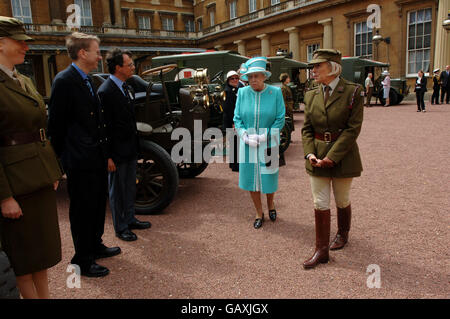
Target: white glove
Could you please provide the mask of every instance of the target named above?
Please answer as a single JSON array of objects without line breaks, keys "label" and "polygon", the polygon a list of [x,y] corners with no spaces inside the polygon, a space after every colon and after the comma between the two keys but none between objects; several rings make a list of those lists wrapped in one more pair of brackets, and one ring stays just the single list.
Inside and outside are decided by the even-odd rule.
[{"label": "white glove", "polygon": [[249,135],[245,134],[243,137],[243,141],[247,144],[252,147],[255,147],[259,145],[259,143],[257,137],[259,135]]},{"label": "white glove", "polygon": [[264,142],[267,140],[266,134],[261,134],[259,135],[258,136],[258,141],[259,143]]}]

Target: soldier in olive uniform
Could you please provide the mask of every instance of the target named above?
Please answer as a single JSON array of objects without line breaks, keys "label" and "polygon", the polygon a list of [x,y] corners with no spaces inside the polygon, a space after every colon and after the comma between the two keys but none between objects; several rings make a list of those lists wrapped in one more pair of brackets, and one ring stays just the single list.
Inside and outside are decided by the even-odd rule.
[{"label": "soldier in olive uniform", "polygon": [[[302,139],[306,161],[306,169],[310,179],[315,211],[316,239],[316,247],[314,255],[303,264],[305,269],[312,268],[318,264],[329,262],[329,249],[334,250],[343,248],[348,240],[348,233],[350,229],[351,209],[349,196],[352,179],[359,176],[363,170],[358,147],[356,141],[361,129],[363,118],[363,104],[362,87],[357,84],[349,82],[339,77],[342,71],[341,62],[341,54],[338,50],[324,49],[315,51],[312,62],[314,78],[320,84],[318,88],[307,92],[305,98],[305,118],[302,130]],[[330,200],[331,186],[332,186],[337,208],[338,233],[329,247],[330,229]]]},{"label": "soldier in olive uniform", "polygon": [[28,47],[26,41],[32,40],[26,33],[22,22],[14,18],[0,17],[0,182],[0,232],[2,248],[8,256],[17,278],[18,287],[23,298],[49,298],[47,269],[57,264],[61,259],[61,242],[58,221],[55,191],[62,173],[52,147],[46,137],[45,129],[47,124],[45,103],[30,79],[17,72],[15,66],[23,63]]}]

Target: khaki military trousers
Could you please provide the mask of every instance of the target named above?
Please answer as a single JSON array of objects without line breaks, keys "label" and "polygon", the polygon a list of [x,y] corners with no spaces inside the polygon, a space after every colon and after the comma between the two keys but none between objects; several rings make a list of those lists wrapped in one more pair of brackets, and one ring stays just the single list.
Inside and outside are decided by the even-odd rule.
[{"label": "khaki military trousers", "polygon": [[350,191],[352,180],[354,178],[334,178],[322,177],[310,176],[310,181],[314,204],[314,208],[317,210],[326,210],[330,209],[331,191],[331,187],[332,187],[336,205],[339,208],[345,208],[350,205]]}]

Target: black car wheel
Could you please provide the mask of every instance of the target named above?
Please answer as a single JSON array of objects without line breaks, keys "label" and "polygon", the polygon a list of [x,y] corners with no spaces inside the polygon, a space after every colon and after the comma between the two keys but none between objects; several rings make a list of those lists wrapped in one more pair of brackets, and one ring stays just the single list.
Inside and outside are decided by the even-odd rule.
[{"label": "black car wheel", "polygon": [[[399,103],[397,97],[397,93],[391,88],[389,92],[390,105],[395,105]],[[386,102],[386,101],[383,97],[383,90],[380,90],[379,97],[380,102],[382,106],[385,106]]]},{"label": "black car wheel", "polygon": [[208,163],[204,162],[199,164],[197,163],[183,163],[177,164],[178,171],[180,179],[181,178],[193,178],[199,175],[207,168],[208,164]]},{"label": "black car wheel", "polygon": [[171,203],[178,189],[179,179],[177,168],[170,156],[162,147],[151,141],[141,140],[141,153],[138,160],[137,169],[137,180],[135,209],[137,214],[143,215],[159,213]]},{"label": "black car wheel", "polygon": [[0,299],[20,299],[20,294],[17,288],[16,283],[16,278],[13,270],[11,267],[9,260],[7,256],[4,252],[0,250]]},{"label": "black car wheel", "polygon": [[288,125],[285,125],[281,131],[280,132],[280,148],[279,150],[280,154],[285,152],[288,148],[290,144],[291,140],[291,130]]}]

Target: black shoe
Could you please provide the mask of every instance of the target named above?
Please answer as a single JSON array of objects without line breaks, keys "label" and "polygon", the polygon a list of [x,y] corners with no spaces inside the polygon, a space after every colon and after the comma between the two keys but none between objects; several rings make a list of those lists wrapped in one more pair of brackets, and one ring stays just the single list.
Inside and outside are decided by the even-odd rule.
[{"label": "black shoe", "polygon": [[94,263],[89,266],[85,268],[81,268],[81,274],[82,276],[91,277],[103,277],[109,274],[109,269],[105,267],[99,265],[95,263]]},{"label": "black shoe", "polygon": [[136,220],[136,221],[128,225],[130,230],[133,229],[147,229],[151,227],[151,223],[149,222]]},{"label": "black shoe", "polygon": [[263,213],[262,218],[259,218],[255,219],[254,226],[255,229],[260,229],[258,228],[262,227],[264,218],[264,214]]},{"label": "black shoe", "polygon": [[110,257],[115,256],[121,253],[121,251],[120,247],[113,247],[109,248],[104,245],[102,245],[102,247],[98,250],[96,251],[94,259],[106,258]]},{"label": "black shoe", "polygon": [[119,233],[116,233],[116,236],[120,239],[126,241],[136,241],[137,239],[137,235],[130,230],[128,229],[125,230]]},{"label": "black shoe", "polygon": [[276,210],[274,208],[273,210],[269,210],[269,216],[270,220],[274,222],[276,220],[277,214]]}]

